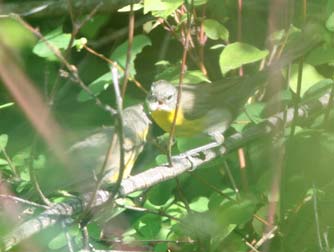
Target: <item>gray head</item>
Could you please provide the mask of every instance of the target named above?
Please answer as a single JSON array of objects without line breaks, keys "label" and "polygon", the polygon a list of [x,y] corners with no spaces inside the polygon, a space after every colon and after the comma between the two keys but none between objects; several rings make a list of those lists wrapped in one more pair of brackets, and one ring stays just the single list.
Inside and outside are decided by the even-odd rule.
[{"label": "gray head", "polygon": [[172,84],[165,80],[160,80],[156,82],[153,82],[149,93],[146,99],[146,102],[149,110],[152,111],[160,110],[165,111],[170,111],[175,109],[177,101],[177,95],[178,91],[176,87]]}]

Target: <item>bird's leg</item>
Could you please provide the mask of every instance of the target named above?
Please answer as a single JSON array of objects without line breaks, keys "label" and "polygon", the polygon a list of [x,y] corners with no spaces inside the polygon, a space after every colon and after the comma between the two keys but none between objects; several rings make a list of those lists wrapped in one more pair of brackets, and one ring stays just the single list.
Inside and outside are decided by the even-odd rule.
[{"label": "bird's leg", "polygon": [[200,153],[220,146],[219,151],[223,155],[226,151],[225,147],[223,146],[222,145],[224,141],[224,137],[222,133],[217,131],[216,131],[212,133],[210,133],[210,135],[215,141],[205,145],[192,149],[181,154],[175,157],[176,158],[186,158],[190,161],[192,165],[192,169],[189,170],[194,170],[195,166],[194,163],[194,156],[198,156]]}]

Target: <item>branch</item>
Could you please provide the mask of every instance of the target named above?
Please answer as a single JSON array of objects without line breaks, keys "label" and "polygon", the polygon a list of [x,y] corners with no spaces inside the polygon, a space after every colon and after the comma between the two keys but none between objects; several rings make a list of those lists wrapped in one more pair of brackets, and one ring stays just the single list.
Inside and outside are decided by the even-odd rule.
[{"label": "branch", "polygon": [[[317,114],[328,106],[330,96],[330,92],[328,92],[317,99],[300,104],[296,114],[293,108],[287,110],[276,114],[270,117],[260,124],[251,126],[242,133],[236,133],[227,138],[224,143],[226,150],[225,155],[254,140],[270,134],[280,127],[288,127],[295,120],[303,122]],[[199,153],[192,152],[191,158],[184,154],[174,157],[173,166],[169,168],[168,164],[158,166],[126,179],[122,181],[119,192],[121,196],[125,196],[133,192],[149,188],[156,184],[176,177],[187,171],[196,169],[200,166],[222,155],[219,149],[222,147],[215,144],[215,147],[201,152],[201,158],[197,157]],[[62,219],[68,220],[72,224],[72,216],[83,210],[91,198],[91,193],[86,193],[80,199],[76,198],[64,203],[57,204],[47,210],[37,217],[24,223],[0,240],[1,247],[6,251],[10,249],[21,241],[46,228],[55,224],[58,220]],[[112,194],[107,191],[98,190],[92,206],[97,207],[108,201]]]},{"label": "branch", "polygon": [[[51,18],[49,17],[68,15],[69,12],[68,7],[67,0],[47,0],[43,1],[20,1],[16,3],[5,3],[1,4],[0,13],[1,16],[8,15],[11,13],[15,13],[21,16],[46,17]],[[104,5],[97,11],[100,13],[109,13],[115,11],[120,8],[129,4],[139,2],[139,0],[84,0],[86,1],[78,0],[72,0],[73,6],[72,4],[73,9],[81,10],[80,11],[81,14],[86,14],[91,12],[100,1]]]}]

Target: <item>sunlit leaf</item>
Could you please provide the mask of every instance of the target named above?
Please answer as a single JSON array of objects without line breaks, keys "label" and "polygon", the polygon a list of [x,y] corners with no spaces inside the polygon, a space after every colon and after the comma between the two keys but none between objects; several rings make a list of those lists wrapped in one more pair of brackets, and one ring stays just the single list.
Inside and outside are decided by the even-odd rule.
[{"label": "sunlit leaf", "polygon": [[221,39],[227,41],[228,41],[229,37],[229,32],[227,28],[223,25],[217,21],[212,19],[206,19],[203,23],[205,32],[207,36],[211,39],[216,40]]},{"label": "sunlit leaf", "polygon": [[220,68],[222,73],[225,74],[231,70],[241,67],[242,65],[258,61],[264,58],[268,55],[268,51],[266,50],[260,50],[255,47],[252,46],[244,43],[236,42],[235,43],[229,44],[223,51],[220,55],[219,62]]}]

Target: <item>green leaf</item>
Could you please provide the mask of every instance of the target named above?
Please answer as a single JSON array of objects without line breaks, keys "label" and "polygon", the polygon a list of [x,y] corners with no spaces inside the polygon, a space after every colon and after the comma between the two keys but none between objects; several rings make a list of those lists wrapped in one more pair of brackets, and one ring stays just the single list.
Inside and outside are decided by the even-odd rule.
[{"label": "green leaf", "polygon": [[198,197],[198,198],[189,204],[190,209],[197,212],[204,212],[208,210],[208,205],[209,199],[206,197]]},{"label": "green leaf", "polygon": [[265,104],[263,103],[261,103],[257,102],[259,103],[254,103],[246,105],[245,108],[246,113],[249,119],[253,122],[257,124],[264,120],[263,119],[261,116],[262,113],[265,107]]},{"label": "green leaf", "polygon": [[0,157],[0,165],[7,165],[8,163],[8,161],[4,159],[1,159]]},{"label": "green leaf", "polygon": [[166,18],[174,12],[178,7],[182,5],[183,1],[184,0],[167,0],[169,1],[163,0],[144,0],[144,14],[146,14],[151,11],[153,16],[157,17]]},{"label": "green leaf", "polygon": [[[134,62],[136,58],[137,55],[141,53],[144,47],[152,45],[151,44],[150,38],[144,35],[138,35],[133,38],[133,42],[132,45],[130,62],[129,67],[130,72],[129,72],[131,76],[134,76],[136,73],[134,66]],[[118,47],[117,47],[110,57],[113,61],[117,62],[122,68],[125,68],[128,48],[128,41],[127,41],[123,43]]]},{"label": "green leaf", "polygon": [[135,227],[139,234],[140,233],[143,237],[145,239],[151,239],[155,237],[159,232],[161,228],[161,216],[160,216],[153,214],[145,214],[135,223]]},{"label": "green leaf", "polygon": [[[71,34],[67,33],[63,33],[60,27],[58,27],[58,28],[52,31],[45,36],[45,38],[50,45],[60,50],[66,50],[68,46],[71,38]],[[33,53],[41,57],[51,61],[57,61],[58,59],[55,55],[54,53],[49,47],[43,40],[39,40],[38,42],[33,49]],[[72,47],[81,45],[82,43],[82,39],[74,39]]]},{"label": "green leaf", "polygon": [[[53,250],[58,250],[66,246],[67,242],[67,240],[64,232],[62,232],[57,235],[48,243],[48,247]],[[70,232],[68,232],[71,237],[76,237],[81,234],[79,232],[79,231],[77,228],[73,227],[73,228],[68,231]]]},{"label": "green leaf", "polygon": [[22,166],[26,164],[26,160],[30,157],[30,153],[27,151],[23,151],[19,153],[14,156],[12,160],[14,165],[17,166]]},{"label": "green leaf", "polygon": [[213,40],[216,40],[221,39],[227,41],[228,41],[229,37],[229,32],[227,28],[223,25],[217,21],[212,19],[206,19],[203,23],[205,32],[208,37]]},{"label": "green leaf", "polygon": [[17,21],[13,19],[9,18],[1,18],[0,21],[0,36],[2,40],[2,42],[6,44],[9,47],[17,49],[22,49],[33,46],[36,40],[35,36],[27,29],[21,24]]},{"label": "green leaf", "polygon": [[332,12],[328,18],[326,22],[326,27],[329,31],[333,32],[334,30],[334,12]]},{"label": "green leaf", "polygon": [[219,62],[221,71],[224,75],[231,70],[241,67],[242,65],[258,61],[264,58],[268,55],[268,50],[260,50],[248,44],[237,42],[230,44],[224,49],[220,55]]},{"label": "green leaf", "polygon": [[[178,84],[179,83],[180,73],[180,64],[172,65],[170,65],[170,63],[166,61],[160,61],[154,64],[158,66],[158,73],[155,77],[156,80],[167,80],[174,84]],[[184,76],[183,83],[184,84],[196,84],[204,82],[210,82],[208,78],[201,71],[197,70],[187,70]]]},{"label": "green leaf", "polygon": [[[130,5],[126,5],[128,6],[125,6],[117,10],[117,12],[130,12],[131,8]],[[135,4],[133,4],[133,11],[135,11],[139,10],[143,8],[143,4],[139,3]]]},{"label": "green leaf", "polygon": [[332,79],[325,79],[318,82],[313,85],[307,90],[305,92],[303,96],[303,99],[310,99],[308,98],[314,99],[315,97],[319,97],[324,94],[324,93],[329,91],[329,90],[333,85],[334,83]]},{"label": "green leaf", "polygon": [[[150,40],[147,36],[139,35],[134,37],[132,46],[130,62],[129,67],[129,72],[131,76],[135,76],[136,72],[134,65],[135,60],[137,55],[142,52],[143,48],[151,44]],[[93,81],[88,86],[94,95],[97,96],[103,91],[107,89],[112,82],[112,76],[110,72],[107,72]],[[111,59],[116,62],[124,69],[126,64],[126,60],[128,47],[128,42],[124,42],[118,47],[114,51],[111,56]],[[78,101],[82,102],[87,101],[92,99],[93,97],[83,90],[81,90],[78,96]],[[122,78],[124,73],[120,72],[118,77]]]},{"label": "green leaf", "polygon": [[305,59],[305,63],[311,64],[311,65],[315,66],[323,64],[333,64],[334,62],[334,48],[330,47],[318,47],[316,48],[315,48],[307,55]]},{"label": "green leaf", "polygon": [[33,162],[33,168],[36,169],[41,169],[45,167],[46,161],[46,157],[44,155],[40,154],[37,158],[38,159],[34,159]]},{"label": "green leaf", "polygon": [[245,223],[249,221],[252,217],[256,208],[256,203],[255,199],[245,199],[245,200],[234,202],[229,202],[227,203],[215,210],[217,214],[218,220],[222,225],[227,224],[235,224],[240,225]]},{"label": "green leaf", "polygon": [[[112,80],[112,76],[110,72],[107,73],[101,76],[89,84],[89,88],[94,95],[97,96],[103,91],[107,89],[107,88],[110,84]],[[77,97],[77,100],[80,102],[84,102],[93,99],[92,95],[88,94],[86,91],[82,90],[81,90]]]},{"label": "green leaf", "polygon": [[[209,1],[207,0],[193,0],[194,7],[195,6],[199,6],[207,3]],[[190,1],[191,3],[191,0]]]},{"label": "green leaf", "polygon": [[0,137],[0,151],[6,148],[8,141],[8,135],[4,134],[1,134]]},{"label": "green leaf", "polygon": [[[302,97],[306,90],[316,83],[324,79],[326,79],[321,75],[320,75],[314,67],[310,65],[306,64],[303,65],[302,76],[301,95]],[[291,69],[290,81],[289,84],[291,89],[296,93],[297,89],[298,73],[298,65],[294,64]]]},{"label": "green leaf", "polygon": [[208,136],[195,136],[190,139],[186,137],[182,138],[177,138],[177,146],[180,153],[184,152],[189,150],[209,143],[212,142],[212,138]]},{"label": "green leaf", "polygon": [[86,38],[91,39],[95,38],[98,34],[103,25],[105,25],[109,20],[109,16],[107,15],[94,15],[94,16],[90,18],[88,22],[86,22],[84,26],[80,29],[80,34],[81,34],[86,37]]},{"label": "green leaf", "polygon": [[163,242],[165,243],[158,243],[158,244],[154,246],[154,252],[164,252],[168,251],[168,246],[167,242]]}]

